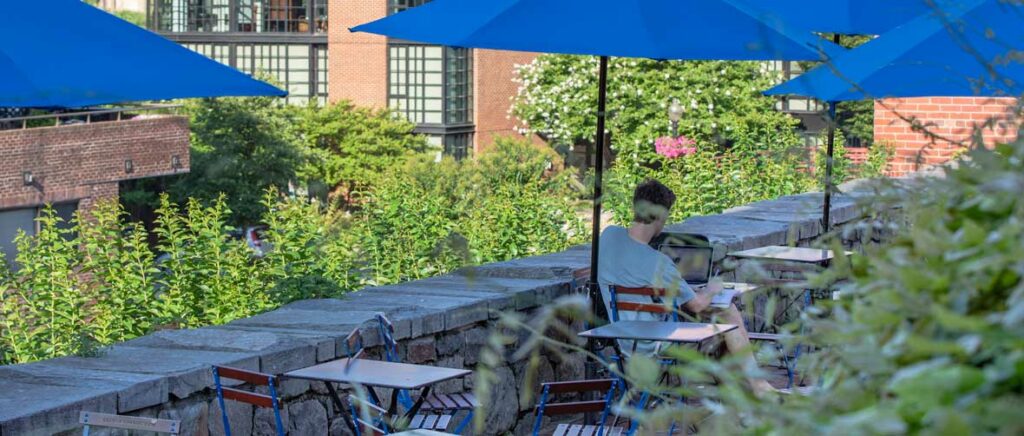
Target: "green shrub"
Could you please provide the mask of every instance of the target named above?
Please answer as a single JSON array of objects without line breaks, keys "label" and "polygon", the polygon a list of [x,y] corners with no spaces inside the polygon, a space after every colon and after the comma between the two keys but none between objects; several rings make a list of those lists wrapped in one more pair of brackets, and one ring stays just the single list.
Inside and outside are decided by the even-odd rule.
[{"label": "green shrub", "polygon": [[865,162],[860,166],[858,176],[862,178],[876,178],[885,176],[889,162],[895,154],[895,149],[893,145],[885,142],[878,143],[873,143],[869,149]]},{"label": "green shrub", "polygon": [[414,124],[398,117],[390,111],[358,107],[347,101],[341,101],[321,107],[313,103],[303,108],[294,108],[290,125],[291,134],[300,145],[308,158],[299,170],[299,175],[303,180],[322,184],[331,191],[347,198],[370,187],[381,173],[402,163],[411,156],[424,152],[428,148],[425,136],[413,134]]}]

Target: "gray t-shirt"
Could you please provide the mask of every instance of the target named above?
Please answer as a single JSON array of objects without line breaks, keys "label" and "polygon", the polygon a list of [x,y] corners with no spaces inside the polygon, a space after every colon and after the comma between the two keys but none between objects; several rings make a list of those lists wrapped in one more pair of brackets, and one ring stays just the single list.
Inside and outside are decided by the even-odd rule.
[{"label": "gray t-shirt", "polygon": [[[671,258],[649,246],[632,239],[625,228],[618,226],[608,226],[601,235],[599,253],[598,278],[609,319],[613,319],[610,303],[611,299],[609,285],[635,288],[646,287],[661,289],[679,289],[679,294],[675,300],[680,306],[697,296],[692,288],[685,282]],[[666,320],[662,316],[645,312],[619,311],[619,320]],[[636,352],[653,355],[657,352],[659,344],[651,341],[635,341]],[[618,295],[618,301],[645,303],[652,303],[652,297],[633,295]],[[623,353],[630,354],[634,348],[634,341],[619,341]]]}]

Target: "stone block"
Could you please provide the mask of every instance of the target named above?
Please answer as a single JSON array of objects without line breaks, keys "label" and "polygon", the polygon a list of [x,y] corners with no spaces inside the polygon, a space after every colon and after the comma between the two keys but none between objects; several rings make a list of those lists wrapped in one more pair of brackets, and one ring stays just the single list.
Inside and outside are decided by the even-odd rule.
[{"label": "stone block", "polygon": [[79,411],[86,410],[108,413],[117,413],[117,393],[112,389],[103,391],[92,387],[61,386],[41,384],[30,384],[4,380],[0,393],[0,435],[49,435],[78,427]]},{"label": "stone block", "polygon": [[[275,417],[272,409],[266,408],[256,408],[254,413],[253,430],[253,435],[276,435]],[[286,432],[288,431],[290,423],[290,416],[287,408],[291,405],[286,404],[281,412],[281,420]]]},{"label": "stone block", "polygon": [[491,390],[491,398],[485,406],[484,428],[487,434],[501,434],[512,429],[515,425],[519,414],[518,393],[516,379],[511,369],[505,365],[494,369],[495,378]]},{"label": "stone block", "polygon": [[168,400],[167,382],[162,376],[150,374],[142,374],[114,371],[85,369],[72,364],[66,359],[52,359],[28,364],[0,367],[0,379],[7,381],[35,384],[89,388],[102,392],[111,390],[117,393],[117,413],[128,412],[160,404]]},{"label": "stone block", "polygon": [[326,410],[322,404],[316,400],[311,399],[303,401],[288,404],[288,415],[289,419],[288,430],[288,434],[294,436],[322,436],[328,428],[328,419]]},{"label": "stone block", "polygon": [[[225,407],[228,413],[228,421],[233,435],[243,435],[252,434],[253,430],[253,425],[254,407],[248,404],[236,401],[225,400]],[[222,412],[218,401],[215,396],[209,403],[207,407],[209,411],[208,422],[209,433],[213,436],[220,436],[225,435]]]},{"label": "stone block", "polygon": [[167,405],[164,409],[159,412],[157,418],[162,419],[180,420],[180,434],[184,435],[209,436],[209,426],[208,422],[209,414],[209,409],[207,401],[190,401],[186,400]]},{"label": "stone block", "polygon": [[190,394],[213,386],[211,365],[223,365],[259,371],[259,356],[241,353],[189,350],[188,351],[169,349],[128,347],[123,345],[116,345],[105,349],[102,356],[89,358],[75,357],[64,358],[68,365],[87,369],[163,376],[167,383],[167,391],[171,398],[187,398]]},{"label": "stone block", "polygon": [[463,327],[468,325],[487,320],[489,316],[489,313],[486,301],[479,301],[479,302],[449,309],[444,313],[444,319],[445,331],[449,331]]},{"label": "stone block", "polygon": [[435,346],[435,339],[432,337],[424,337],[411,340],[405,344],[406,354],[406,362],[417,364],[436,361],[437,357]]},{"label": "stone block", "polygon": [[464,333],[464,331],[449,331],[444,334],[440,335],[436,338],[435,346],[438,356],[450,356],[456,354],[460,354],[466,351],[465,347],[466,343]]}]

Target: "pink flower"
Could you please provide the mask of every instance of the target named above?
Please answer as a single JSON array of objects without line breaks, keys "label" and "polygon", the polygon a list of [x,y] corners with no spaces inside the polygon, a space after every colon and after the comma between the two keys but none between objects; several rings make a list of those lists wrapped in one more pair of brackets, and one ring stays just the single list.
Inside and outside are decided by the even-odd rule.
[{"label": "pink flower", "polygon": [[660,137],[655,140],[655,149],[658,154],[670,159],[674,159],[683,156],[690,155],[696,152],[695,141],[683,136],[677,138],[673,138],[669,136]]}]

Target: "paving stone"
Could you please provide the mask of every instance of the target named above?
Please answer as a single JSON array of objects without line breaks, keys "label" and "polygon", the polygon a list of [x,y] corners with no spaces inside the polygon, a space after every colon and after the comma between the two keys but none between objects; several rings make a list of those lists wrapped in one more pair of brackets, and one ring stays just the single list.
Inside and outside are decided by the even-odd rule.
[{"label": "paving stone", "polygon": [[437,357],[435,346],[435,339],[432,337],[417,338],[407,342],[405,345],[406,353],[406,362],[416,364],[421,364],[435,361]]},{"label": "paving stone", "polygon": [[283,337],[267,332],[242,332],[219,329],[196,329],[164,331],[129,341],[124,345],[134,347],[187,350],[248,352],[260,356],[260,371],[271,374],[277,374],[314,365],[317,361],[317,347],[312,344],[305,344],[301,341],[295,341],[293,337]]}]

